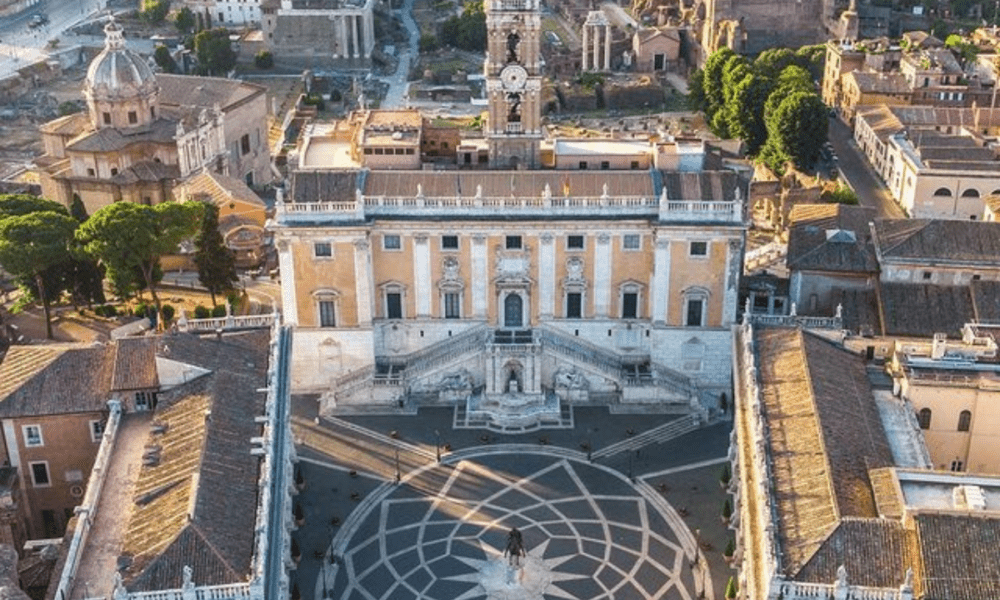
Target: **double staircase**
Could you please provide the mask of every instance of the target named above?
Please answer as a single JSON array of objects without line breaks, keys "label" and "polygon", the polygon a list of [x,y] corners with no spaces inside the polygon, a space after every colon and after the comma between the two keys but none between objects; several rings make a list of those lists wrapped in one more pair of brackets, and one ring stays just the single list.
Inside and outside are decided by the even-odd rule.
[{"label": "double staircase", "polygon": [[333,393],[336,407],[372,405],[404,407],[407,398],[418,398],[421,404],[438,402],[443,395],[433,389],[444,378],[472,365],[481,354],[491,349],[505,353],[513,351],[533,351],[543,356],[557,359],[561,365],[613,383],[624,403],[686,404],[699,395],[698,386],[685,375],[651,362],[648,354],[621,354],[544,325],[531,329],[516,330],[492,329],[484,324],[406,355],[378,357],[374,365],[348,372],[337,380]]}]

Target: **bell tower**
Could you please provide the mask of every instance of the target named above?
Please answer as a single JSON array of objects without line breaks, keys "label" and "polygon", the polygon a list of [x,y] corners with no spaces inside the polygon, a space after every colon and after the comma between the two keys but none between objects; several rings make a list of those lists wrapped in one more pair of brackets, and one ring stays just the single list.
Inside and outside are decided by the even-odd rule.
[{"label": "bell tower", "polygon": [[542,136],[541,123],[541,69],[540,46],[541,19],[537,0],[486,0],[487,54],[484,67],[489,110],[486,125],[486,135],[489,145],[489,166],[496,169],[539,168],[539,147]]}]

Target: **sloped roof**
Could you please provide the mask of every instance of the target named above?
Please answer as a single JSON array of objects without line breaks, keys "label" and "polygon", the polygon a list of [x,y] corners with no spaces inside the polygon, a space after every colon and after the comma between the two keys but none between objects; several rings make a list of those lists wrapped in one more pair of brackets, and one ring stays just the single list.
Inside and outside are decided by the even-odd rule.
[{"label": "sloped roof", "polygon": [[669,171],[661,172],[664,187],[667,192],[667,199],[673,200],[734,201],[740,185],[738,173],[728,170],[720,171],[703,171],[691,172]]},{"label": "sloped roof", "polygon": [[154,121],[147,127],[136,129],[122,129],[110,127],[106,127],[88,132],[70,142],[67,146],[68,150],[87,152],[111,152],[121,150],[131,145],[143,143],[166,144],[174,144],[174,137],[176,133],[176,123],[171,120],[161,118]]},{"label": "sloped roof", "polygon": [[906,570],[914,561],[915,536],[906,530],[898,520],[867,518],[843,518],[834,531],[798,574],[797,580],[828,583],[836,580],[838,567],[842,564],[849,575],[849,584],[858,586],[896,588],[904,582]]},{"label": "sloped roof", "polygon": [[853,79],[857,88],[863,93],[899,94],[904,93],[911,93],[910,85],[905,76],[900,73],[872,73],[857,71],[851,71],[844,76],[847,81]]},{"label": "sloped roof", "polygon": [[165,180],[171,180],[180,178],[180,170],[178,165],[170,165],[154,161],[139,161],[122,170],[110,180],[119,185],[126,185],[137,182],[159,182]]},{"label": "sloped roof", "polygon": [[1000,554],[996,551],[1000,543],[1000,519],[990,518],[980,518],[970,515],[917,514],[914,518],[919,539],[922,576],[917,578],[918,587],[915,591],[925,600],[980,600],[988,598],[1000,598]]},{"label": "sloped roof", "polygon": [[680,43],[680,33],[676,27],[666,27],[664,28],[644,28],[637,31],[635,35],[641,45],[649,42],[658,37],[662,37]]},{"label": "sloped roof", "polygon": [[265,208],[265,203],[258,195],[241,180],[223,174],[205,171],[186,181],[183,185],[185,193],[192,197],[197,197],[201,195],[208,196],[218,205],[226,204],[233,200],[237,200]]},{"label": "sloped roof", "polygon": [[874,228],[874,242],[881,262],[948,262],[970,264],[978,264],[995,268],[1000,262],[1000,222],[917,219],[877,219]]},{"label": "sloped roof", "polygon": [[975,320],[971,293],[969,286],[944,286],[931,284],[892,283],[882,282],[879,289],[880,303],[880,319],[883,326],[882,335],[891,335],[929,337],[936,333],[942,332],[953,336],[958,335],[964,324]]},{"label": "sloped roof", "polygon": [[104,410],[110,395],[114,355],[114,346],[61,345],[11,346],[0,366],[0,417],[36,416],[98,411]]},{"label": "sloped roof", "polygon": [[292,202],[325,202],[354,200],[356,191],[363,180],[363,173],[355,170],[343,171],[296,171],[292,173],[291,178],[290,191],[286,200]]},{"label": "sloped roof", "polygon": [[[801,204],[793,207],[789,218],[790,226],[786,265],[791,270],[817,270],[867,274],[877,272],[879,267],[871,241],[869,222],[877,215],[873,208],[835,204]],[[853,241],[850,235],[829,235],[829,232],[853,232]]]},{"label": "sloped roof", "polygon": [[85,111],[75,113],[58,118],[43,124],[39,126],[39,132],[68,136],[74,136],[79,134],[90,127],[89,114]]},{"label": "sloped roof", "polygon": [[112,386],[112,390],[131,390],[154,389],[159,387],[155,358],[156,354],[155,338],[147,337],[126,337],[116,341],[116,347]]},{"label": "sloped roof", "polygon": [[[839,537],[863,537],[870,534],[862,526],[851,530],[844,520],[850,518],[874,518],[878,516],[867,473],[869,468],[892,465],[892,456],[873,399],[863,363],[859,357],[813,334],[796,329],[777,328],[758,330],[755,335],[763,407],[768,419],[774,490],[779,526],[778,536],[786,577],[805,578],[821,573],[825,577],[828,564],[838,552],[835,546]],[[891,559],[868,555],[865,560],[881,560],[884,567]]]},{"label": "sloped roof", "polygon": [[254,530],[246,525],[255,521],[258,496],[259,457],[251,455],[251,438],[260,435],[260,427],[253,418],[263,413],[265,395],[256,390],[266,385],[269,331],[259,331],[223,336],[222,340],[181,334],[156,339],[156,355],[211,370],[209,374],[162,394],[154,416],[155,422],[168,425],[164,433],[149,432],[149,444],[161,447],[157,465],[142,465],[134,490],[134,505],[122,544],[122,552],[133,560],[122,576],[129,591],[155,590],[181,587],[183,565],[191,566],[196,585],[236,583],[248,580],[253,553]]},{"label": "sloped roof", "polygon": [[225,112],[246,101],[265,93],[267,88],[243,81],[222,78],[164,74],[157,74],[157,82],[160,88],[158,100],[161,107],[168,110],[177,107],[197,107],[212,109],[217,105]]},{"label": "sloped roof", "polygon": [[982,323],[1000,323],[1000,282],[996,281],[979,280],[981,281],[971,281],[970,286],[974,308],[975,321]]}]

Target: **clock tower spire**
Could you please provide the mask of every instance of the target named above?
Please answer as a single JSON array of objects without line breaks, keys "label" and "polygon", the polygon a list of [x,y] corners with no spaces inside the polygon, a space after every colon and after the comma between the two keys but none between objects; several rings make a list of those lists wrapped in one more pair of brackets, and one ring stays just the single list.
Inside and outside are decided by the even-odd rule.
[{"label": "clock tower spire", "polygon": [[542,136],[541,125],[541,78],[540,42],[541,22],[538,0],[484,0],[486,5],[487,53],[484,67],[489,111],[486,126],[486,135],[489,145],[489,162],[491,168],[539,168],[539,147]]}]

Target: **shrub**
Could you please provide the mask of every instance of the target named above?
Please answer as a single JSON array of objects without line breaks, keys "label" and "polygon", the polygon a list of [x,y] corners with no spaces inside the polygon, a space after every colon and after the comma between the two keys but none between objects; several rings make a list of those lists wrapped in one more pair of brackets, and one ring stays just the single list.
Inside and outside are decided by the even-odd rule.
[{"label": "shrub", "polygon": [[261,50],[254,56],[254,62],[256,67],[263,70],[272,68],[274,65],[274,61],[273,54],[270,52],[265,50]]},{"label": "shrub", "polygon": [[735,578],[731,576],[726,587],[725,596],[728,599],[732,600],[736,598],[738,589]]},{"label": "shrub", "polygon": [[732,557],[735,552],[735,543],[734,539],[730,538],[722,554],[727,557]]},{"label": "shrub", "polygon": [[169,323],[173,318],[175,314],[175,309],[172,305],[168,304],[163,304],[161,307],[161,315],[163,323]]},{"label": "shrub", "polygon": [[217,305],[212,309],[211,313],[212,317],[222,317],[226,316],[226,309],[225,305]]},{"label": "shrub", "polygon": [[141,4],[140,16],[143,21],[149,24],[159,24],[165,19],[169,11],[170,5],[168,0],[143,0]]},{"label": "shrub", "polygon": [[720,482],[724,485],[728,485],[731,480],[731,472],[729,464],[725,463],[723,467],[722,471],[720,475]]},{"label": "shrub", "polygon": [[196,319],[202,319],[209,318],[212,314],[210,310],[206,307],[202,305],[197,305],[194,310],[194,315]]},{"label": "shrub", "polygon": [[724,502],[722,509],[722,517],[727,520],[731,518],[732,514],[732,506],[730,500],[727,498]]}]

